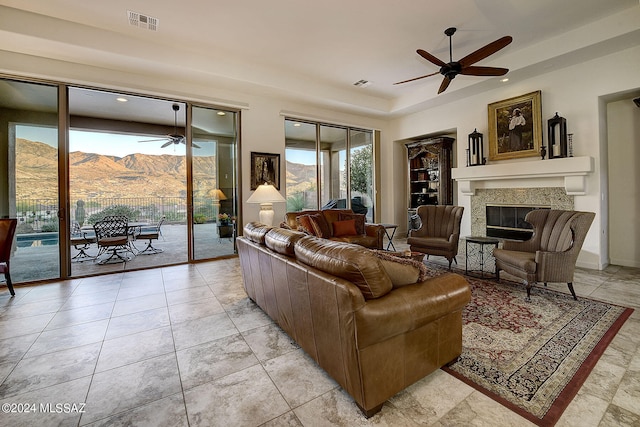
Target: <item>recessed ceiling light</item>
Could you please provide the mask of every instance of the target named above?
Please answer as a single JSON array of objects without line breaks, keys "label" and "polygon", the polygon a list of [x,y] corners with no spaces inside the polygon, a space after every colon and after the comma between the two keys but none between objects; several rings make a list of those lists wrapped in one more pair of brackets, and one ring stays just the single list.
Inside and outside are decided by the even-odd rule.
[{"label": "recessed ceiling light", "polygon": [[119,97],[115,99],[119,102],[128,102],[128,99],[123,97]]},{"label": "recessed ceiling light", "polygon": [[225,116],[227,114],[223,111],[219,111],[218,110],[217,115],[221,116]]},{"label": "recessed ceiling light", "polygon": [[500,80],[500,81],[504,83],[504,82],[508,82],[509,80],[509,78],[504,78]]}]

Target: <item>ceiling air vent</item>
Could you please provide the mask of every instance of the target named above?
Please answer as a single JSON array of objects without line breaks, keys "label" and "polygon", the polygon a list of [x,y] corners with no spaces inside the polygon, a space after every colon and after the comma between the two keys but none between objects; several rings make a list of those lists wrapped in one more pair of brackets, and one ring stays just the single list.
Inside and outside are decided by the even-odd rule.
[{"label": "ceiling air vent", "polygon": [[359,80],[352,84],[357,87],[366,87],[371,85],[371,82],[363,79]]},{"label": "ceiling air vent", "polygon": [[139,12],[128,11],[128,18],[130,25],[149,30],[154,31],[158,30],[159,23],[159,19],[142,14],[138,13]]}]

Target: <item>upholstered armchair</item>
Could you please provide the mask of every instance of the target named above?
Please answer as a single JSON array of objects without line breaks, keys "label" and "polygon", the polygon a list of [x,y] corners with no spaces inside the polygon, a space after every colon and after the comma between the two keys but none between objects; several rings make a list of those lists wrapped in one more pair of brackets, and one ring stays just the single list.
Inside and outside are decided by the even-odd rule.
[{"label": "upholstered armchair", "polygon": [[422,224],[420,228],[416,230],[411,230],[407,241],[411,251],[421,252],[429,255],[444,256],[449,262],[449,269],[451,269],[451,263],[455,260],[457,265],[456,257],[458,250],[458,246],[460,231],[460,226],[464,208],[460,206],[442,205],[425,205],[417,207],[417,214],[420,218]]},{"label": "upholstered armchair", "polygon": [[502,249],[495,249],[494,253],[498,274],[502,270],[525,281],[527,295],[527,301],[530,301],[530,290],[535,283],[542,281],[545,285],[549,282],[566,282],[574,300],[578,300],[573,287],[573,277],[577,258],[595,215],[591,212],[567,211],[561,210],[539,209],[528,213],[524,220],[533,226],[533,235],[528,241],[504,241]]}]

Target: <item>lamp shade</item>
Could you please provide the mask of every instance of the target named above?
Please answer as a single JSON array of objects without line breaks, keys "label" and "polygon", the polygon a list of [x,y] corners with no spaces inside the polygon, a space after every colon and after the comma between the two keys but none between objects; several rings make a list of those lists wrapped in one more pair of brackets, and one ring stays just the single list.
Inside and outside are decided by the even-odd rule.
[{"label": "lamp shade", "polygon": [[212,199],[218,201],[223,200],[227,200],[227,198],[225,194],[220,189],[216,188],[210,191],[210,195]]},{"label": "lamp shade", "polygon": [[247,203],[264,203],[285,202],[286,200],[275,188],[273,185],[264,183],[266,184],[259,185],[252,195],[247,199]]},{"label": "lamp shade", "polygon": [[259,185],[253,194],[247,199],[247,203],[259,203],[261,208],[259,215],[259,221],[267,225],[272,225],[273,222],[274,212],[272,208],[272,203],[277,202],[286,202],[285,198],[279,193],[273,185],[266,183],[262,185]]}]

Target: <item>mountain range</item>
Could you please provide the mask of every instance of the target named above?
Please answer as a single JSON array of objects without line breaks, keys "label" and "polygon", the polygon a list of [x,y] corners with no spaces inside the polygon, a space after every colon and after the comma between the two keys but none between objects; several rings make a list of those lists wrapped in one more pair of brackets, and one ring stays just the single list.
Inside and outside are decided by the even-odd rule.
[{"label": "mountain range", "polygon": [[[186,193],[186,157],[167,154],[160,155],[134,154],[120,157],[75,151],[69,154],[69,178],[71,199],[151,197],[184,197]],[[16,199],[57,199],[58,173],[58,162],[57,149],[45,143],[23,139],[16,139]],[[206,193],[217,186],[215,176],[217,160],[215,156],[197,156],[193,158],[193,177],[196,196],[206,197]],[[294,192],[316,185],[316,167],[312,166],[286,162],[287,190]]]}]

